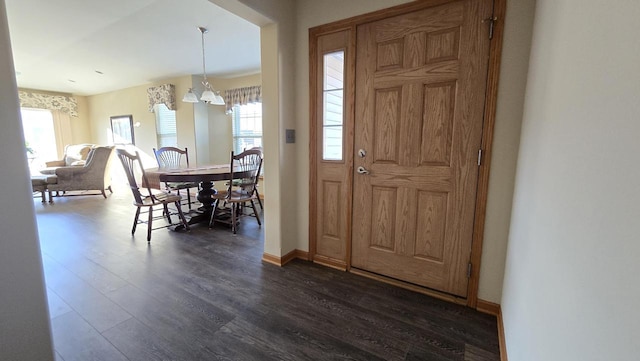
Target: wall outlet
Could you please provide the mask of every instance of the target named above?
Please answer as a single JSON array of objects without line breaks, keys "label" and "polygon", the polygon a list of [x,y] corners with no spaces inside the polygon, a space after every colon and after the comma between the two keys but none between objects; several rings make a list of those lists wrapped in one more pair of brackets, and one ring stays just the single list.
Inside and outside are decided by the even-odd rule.
[{"label": "wall outlet", "polygon": [[295,129],[286,129],[286,143],[295,143]]}]

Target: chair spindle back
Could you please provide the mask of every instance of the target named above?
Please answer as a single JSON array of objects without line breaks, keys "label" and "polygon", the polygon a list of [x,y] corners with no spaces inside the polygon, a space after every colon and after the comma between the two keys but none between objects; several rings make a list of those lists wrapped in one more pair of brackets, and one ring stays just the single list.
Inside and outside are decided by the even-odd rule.
[{"label": "chair spindle back", "polygon": [[157,161],[160,168],[173,169],[184,168],[182,161],[182,157],[184,156],[186,162],[186,166],[188,169],[189,165],[188,149],[186,147],[184,150],[179,148],[173,147],[163,147],[158,149],[152,148]]},{"label": "chair spindle back", "polygon": [[[231,152],[231,160],[230,164],[231,170],[231,178],[236,179],[234,173],[240,172],[247,173],[242,179],[240,187],[243,191],[249,194],[253,194],[254,188],[256,187],[262,164],[262,151],[258,149],[248,149],[237,155]],[[232,182],[230,182],[229,193],[231,192]]]},{"label": "chair spindle back", "polygon": [[122,164],[136,203],[141,205],[143,202],[143,197],[140,191],[135,175],[136,171],[135,170],[138,166],[141,173],[142,181],[142,185],[146,185],[149,195],[152,196],[152,192],[148,185],[146,174],[138,152],[136,151],[134,156],[123,149],[116,149],[116,153]]}]

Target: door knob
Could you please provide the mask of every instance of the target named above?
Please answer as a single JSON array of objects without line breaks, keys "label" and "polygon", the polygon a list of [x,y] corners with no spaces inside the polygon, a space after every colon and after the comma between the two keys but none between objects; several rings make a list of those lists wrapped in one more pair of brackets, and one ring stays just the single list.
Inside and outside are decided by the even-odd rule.
[{"label": "door knob", "polygon": [[358,152],[359,157],[364,158],[366,155],[366,151],[363,149],[359,149]]},{"label": "door knob", "polygon": [[361,166],[360,166],[357,168],[357,172],[360,174],[369,174],[369,171],[363,167]]}]

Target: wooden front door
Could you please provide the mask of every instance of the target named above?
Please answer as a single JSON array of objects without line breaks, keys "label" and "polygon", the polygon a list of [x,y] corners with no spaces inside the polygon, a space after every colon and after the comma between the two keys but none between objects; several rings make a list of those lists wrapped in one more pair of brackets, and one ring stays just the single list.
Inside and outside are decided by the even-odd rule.
[{"label": "wooden front door", "polygon": [[481,146],[489,45],[488,22],[483,22],[492,15],[492,0],[465,0],[452,2],[358,26],[356,34],[356,86],[353,191],[352,245],[351,266],[365,270],[463,297],[467,296],[468,274],[476,199],[478,153]]}]

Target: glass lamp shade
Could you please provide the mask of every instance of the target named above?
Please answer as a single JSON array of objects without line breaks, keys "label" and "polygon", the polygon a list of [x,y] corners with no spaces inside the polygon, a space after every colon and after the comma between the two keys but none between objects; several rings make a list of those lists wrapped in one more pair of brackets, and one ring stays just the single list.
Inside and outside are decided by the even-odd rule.
[{"label": "glass lamp shade", "polygon": [[215,101],[215,94],[210,90],[205,90],[202,94],[202,95],[200,99],[207,102],[212,103]]},{"label": "glass lamp shade", "polygon": [[225,105],[225,104],[224,100],[220,94],[215,94],[214,100],[211,103],[211,104],[216,105]]},{"label": "glass lamp shade", "polygon": [[198,102],[197,96],[196,95],[191,88],[190,88],[183,98],[183,102],[196,103]]}]

